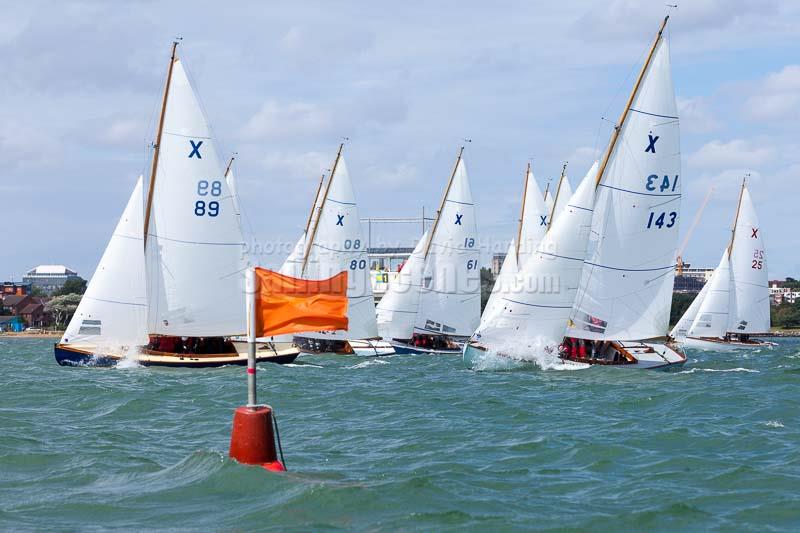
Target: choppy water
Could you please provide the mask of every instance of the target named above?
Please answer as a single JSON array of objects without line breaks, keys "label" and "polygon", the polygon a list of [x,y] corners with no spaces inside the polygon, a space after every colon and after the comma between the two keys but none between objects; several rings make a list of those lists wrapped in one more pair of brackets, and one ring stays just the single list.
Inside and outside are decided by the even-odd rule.
[{"label": "choppy water", "polygon": [[263,365],[259,372],[261,398],[272,404],[278,415],[289,474],[273,474],[226,459],[232,410],[246,399],[243,368],[201,370],[60,368],[54,363],[50,341],[0,338],[0,527],[7,530],[112,528],[233,529],[501,529],[556,528],[685,530],[690,529],[799,530],[800,522],[800,343],[790,340],[757,354],[692,354],[683,370],[668,372],[596,368],[573,372],[543,371],[530,365],[480,372],[465,370],[458,357],[404,356],[367,360],[344,357],[309,358],[294,366]]}]

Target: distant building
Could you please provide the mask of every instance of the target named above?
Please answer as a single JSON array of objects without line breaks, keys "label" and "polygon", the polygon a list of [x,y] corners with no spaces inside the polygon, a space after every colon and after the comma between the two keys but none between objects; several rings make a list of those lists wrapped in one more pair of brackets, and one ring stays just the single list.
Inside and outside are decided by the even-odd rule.
[{"label": "distant building", "polygon": [[0,316],[0,332],[19,332],[23,331],[25,326],[21,317],[17,316]]},{"label": "distant building", "polygon": [[368,248],[368,255],[370,266],[370,276],[373,293],[376,303],[382,298],[388,288],[389,282],[397,277],[400,270],[410,256],[413,251],[413,247],[383,247],[381,248]]},{"label": "distant building", "polygon": [[504,262],[507,255],[506,253],[495,253],[492,258],[491,269],[492,275],[496,278],[499,274],[502,268]]},{"label": "distant building", "polygon": [[769,290],[770,292],[770,300],[773,305],[779,305],[783,303],[788,303],[793,304],[800,301],[800,290],[789,287],[782,287],[779,281],[771,281]]},{"label": "distant building", "polygon": [[32,289],[32,284],[28,282],[19,282],[7,281],[2,283],[0,287],[0,294],[5,295],[25,295],[30,293]]},{"label": "distant building", "polygon": [[23,278],[23,282],[29,283],[48,294],[52,294],[58,290],[70,279],[79,279],[78,273],[62,265],[40,265],[28,272]]},{"label": "distant building", "polygon": [[28,294],[24,295],[13,294],[9,295],[3,295],[0,299],[0,315],[19,317],[20,321],[29,326],[43,326],[47,324],[50,318],[45,308],[46,300],[40,297],[35,297]]},{"label": "distant building", "polygon": [[681,267],[676,269],[676,273],[673,286],[673,292],[690,293],[699,292],[711,277],[715,268],[692,268],[690,263],[683,263]]}]

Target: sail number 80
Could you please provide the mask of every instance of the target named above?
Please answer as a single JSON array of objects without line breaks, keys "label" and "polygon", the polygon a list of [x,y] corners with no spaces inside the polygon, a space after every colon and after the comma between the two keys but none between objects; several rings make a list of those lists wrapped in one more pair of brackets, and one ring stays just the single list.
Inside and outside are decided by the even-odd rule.
[{"label": "sail number 80", "polygon": [[350,270],[364,270],[366,267],[367,261],[363,259],[359,260],[354,259],[350,262],[349,266]]},{"label": "sail number 80", "polygon": [[[211,217],[215,217],[218,216],[220,206],[218,201],[210,201],[207,203],[203,200],[196,200],[194,208],[194,214],[197,216],[202,216],[207,215]],[[222,192],[221,181],[214,181],[210,182],[206,180],[200,180],[197,184],[197,196],[206,196],[210,195],[216,197],[220,196]]]}]

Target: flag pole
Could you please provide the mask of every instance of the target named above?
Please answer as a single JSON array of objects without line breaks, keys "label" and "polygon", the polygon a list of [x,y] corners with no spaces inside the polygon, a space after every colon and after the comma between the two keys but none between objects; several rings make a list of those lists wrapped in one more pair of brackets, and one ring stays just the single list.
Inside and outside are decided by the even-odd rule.
[{"label": "flag pole", "polygon": [[248,399],[247,405],[235,408],[231,436],[229,456],[240,463],[250,465],[259,465],[270,471],[286,471],[285,465],[278,457],[277,452],[280,448],[280,443],[276,448],[276,424],[274,420],[272,408],[268,405],[258,405],[256,391],[256,340],[258,335],[257,328],[257,299],[260,291],[258,281],[254,267],[248,267],[245,273],[245,303],[247,314],[247,343],[248,347],[247,368],[247,377]]},{"label": "flag pole", "polygon": [[255,272],[253,267],[249,267],[246,272],[246,286],[247,320],[248,318],[247,333],[248,359],[247,364],[247,378],[248,400],[247,406],[251,409],[256,409],[257,405],[256,378],[256,325],[255,300],[257,291],[256,284]]}]

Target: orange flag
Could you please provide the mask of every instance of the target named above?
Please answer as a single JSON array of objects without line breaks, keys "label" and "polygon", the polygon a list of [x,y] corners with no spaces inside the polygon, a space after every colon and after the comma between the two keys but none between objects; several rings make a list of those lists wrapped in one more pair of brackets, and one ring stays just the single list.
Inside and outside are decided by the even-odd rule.
[{"label": "orange flag", "polygon": [[256,285],[256,336],[261,337],[282,334],[329,330],[346,330],[348,326],[347,272],[344,271],[330,278],[322,280],[308,280],[298,279],[265,269],[255,267]]}]

